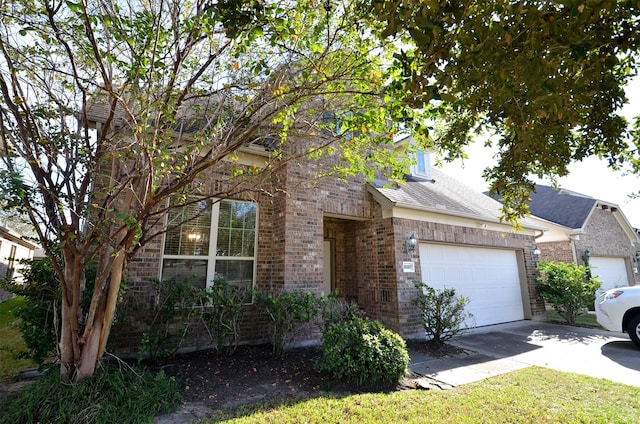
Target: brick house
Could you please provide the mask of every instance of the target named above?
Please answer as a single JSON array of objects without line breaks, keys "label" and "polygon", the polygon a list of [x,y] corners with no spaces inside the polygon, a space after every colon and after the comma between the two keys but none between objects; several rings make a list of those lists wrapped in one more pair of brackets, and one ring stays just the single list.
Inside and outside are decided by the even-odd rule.
[{"label": "brick house", "polygon": [[536,239],[540,252],[539,260],[573,263],[582,265],[587,264],[591,266],[593,275],[597,275],[602,282],[601,291],[611,288],[637,284],[640,280],[638,246],[639,241],[637,231],[631,226],[619,206],[578,193],[564,189],[557,189],[542,185],[536,185],[536,192],[531,194],[531,201],[529,205],[533,220],[537,220],[540,225],[547,228],[544,234]]},{"label": "brick house", "polygon": [[[471,325],[485,325],[517,320],[541,318],[544,313],[544,303],[537,295],[532,252],[542,228],[527,219],[519,232],[499,220],[499,203],[430,168],[429,154],[421,154],[405,185],[389,188],[381,181],[370,183],[355,178],[346,183],[330,178],[321,179],[317,184],[308,184],[317,171],[316,162],[289,163],[279,172],[278,181],[287,189],[274,192],[273,196],[247,194],[241,198],[214,203],[202,202],[193,207],[210,208],[196,220],[167,233],[141,248],[127,268],[128,298],[149,299],[150,280],[196,276],[194,283],[204,287],[218,274],[233,284],[250,285],[259,290],[304,290],[327,294],[337,290],[341,298],[356,302],[370,316],[406,337],[422,334],[417,309],[410,303],[416,294],[415,281],[424,281],[435,287],[453,287],[471,300],[469,308],[475,317]],[[255,305],[248,304],[243,307],[241,329],[243,343],[257,343],[266,341],[267,321]],[[139,341],[145,326],[130,323],[114,327],[112,340],[118,350],[131,350]],[[191,349],[206,347],[210,342],[205,331],[194,330],[188,344]],[[301,343],[317,341],[318,332],[308,331],[296,340]],[[206,179],[219,182],[225,176],[212,169]],[[184,212],[169,213],[168,221]],[[415,240],[415,247],[407,242]]]},{"label": "brick house", "polygon": [[[17,232],[1,224],[0,225],[0,278],[14,278],[19,281],[21,280],[20,267],[19,261],[23,259],[29,259],[33,258],[34,252],[38,246],[26,240]],[[0,289],[0,301],[13,297],[13,294]]]}]

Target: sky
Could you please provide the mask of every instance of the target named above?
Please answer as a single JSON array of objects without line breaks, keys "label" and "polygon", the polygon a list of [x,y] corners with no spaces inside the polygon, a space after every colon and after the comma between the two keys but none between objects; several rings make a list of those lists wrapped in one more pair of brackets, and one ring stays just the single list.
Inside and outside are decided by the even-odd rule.
[{"label": "sky", "polygon": [[[621,172],[616,172],[608,168],[606,162],[594,157],[590,157],[583,161],[569,165],[569,175],[558,179],[560,187],[593,197],[597,199],[618,205],[633,227],[640,228],[640,199],[630,200],[629,195],[635,191],[640,191],[640,177],[633,175],[624,176]],[[456,178],[476,190],[486,191],[489,187],[482,177],[483,169],[494,163],[492,150],[484,147],[482,141],[478,141],[468,147],[466,151],[469,157],[463,163],[459,160],[443,165],[442,169],[449,175]],[[640,115],[640,77],[636,77],[627,87],[626,92],[630,102],[622,109],[622,113],[630,122],[632,117]],[[536,178],[533,182],[550,185],[550,181],[541,181]]]}]

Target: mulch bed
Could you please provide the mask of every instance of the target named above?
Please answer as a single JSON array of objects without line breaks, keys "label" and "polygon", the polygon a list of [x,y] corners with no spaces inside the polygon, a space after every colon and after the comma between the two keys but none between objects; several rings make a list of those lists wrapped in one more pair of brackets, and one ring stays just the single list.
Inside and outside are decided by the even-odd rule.
[{"label": "mulch bed", "polygon": [[163,366],[167,374],[176,376],[183,388],[183,394],[187,402],[201,402],[213,409],[226,408],[248,403],[280,399],[306,397],[328,392],[337,393],[356,393],[364,389],[353,384],[336,381],[327,374],[318,372],[313,367],[320,360],[321,354],[316,347],[295,348],[287,351],[283,357],[276,357],[272,354],[271,346],[261,345],[259,346],[240,346],[231,355],[225,355],[214,350],[202,351],[178,356]]},{"label": "mulch bed", "polygon": [[[314,365],[321,360],[321,353],[317,347],[307,347],[291,349],[282,357],[273,357],[270,345],[239,346],[233,354],[227,355],[210,350],[181,355],[162,365],[167,374],[176,376],[183,388],[183,394],[187,402],[201,402],[213,409],[226,408],[254,402],[316,396],[327,392],[339,395],[366,392],[403,390],[416,387],[408,383],[384,387],[363,387],[352,383],[337,381],[327,374],[316,371]],[[409,349],[422,351],[434,357],[463,355],[468,352],[446,344],[438,348],[422,341],[408,340]]]},{"label": "mulch bed", "polygon": [[[274,357],[270,345],[248,346],[240,346],[230,355],[226,355],[213,350],[208,350],[179,355],[162,363],[151,364],[151,368],[162,369],[169,375],[175,376],[182,388],[184,398],[186,402],[201,404],[213,410],[232,407],[262,401],[267,402],[320,396],[328,393],[338,396],[367,392],[387,392],[427,387],[417,385],[411,378],[398,385],[382,387],[369,387],[336,380],[328,374],[316,371],[314,365],[320,361],[322,355],[318,347],[306,347],[290,349],[283,357]],[[468,351],[447,344],[437,347],[423,341],[407,340],[407,345],[410,350],[423,352],[433,357],[451,357],[468,354]],[[9,392],[18,389],[32,380],[0,386],[0,400],[4,399]]]}]

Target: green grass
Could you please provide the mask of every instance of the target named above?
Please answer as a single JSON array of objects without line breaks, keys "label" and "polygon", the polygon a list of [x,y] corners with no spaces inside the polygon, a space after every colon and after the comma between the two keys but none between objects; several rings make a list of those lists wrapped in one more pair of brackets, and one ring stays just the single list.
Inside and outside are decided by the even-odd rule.
[{"label": "green grass", "polygon": [[[588,314],[579,315],[576,319],[576,325],[597,328],[601,328],[597,322],[596,315],[592,313],[586,313]],[[554,322],[563,323],[567,323],[555,309],[548,309],[546,315],[547,320]]]},{"label": "green grass", "polygon": [[413,423],[543,423],[619,423],[638,422],[640,415],[640,404],[636,401],[640,396],[640,387],[628,386],[601,379],[535,367],[531,367],[456,388],[450,391],[402,391],[385,394],[381,393],[352,395],[344,397],[325,396],[277,405],[255,405],[217,412],[211,419],[201,421],[200,424],[221,422],[238,423],[375,423],[390,422]]},{"label": "green grass", "polygon": [[7,380],[20,371],[35,366],[33,362],[27,359],[16,359],[18,353],[26,350],[26,346],[19,331],[14,325],[15,319],[12,312],[15,307],[24,305],[25,299],[21,297],[16,297],[0,303],[0,381]]},{"label": "green grass", "polygon": [[0,405],[0,424],[32,423],[152,423],[155,415],[169,413],[175,411],[182,401],[179,385],[174,378],[166,377],[163,372],[156,373],[141,369],[132,369],[121,363],[110,363],[97,370],[95,374],[78,384],[61,384],[58,368],[52,368],[30,385],[14,395],[5,403]]}]

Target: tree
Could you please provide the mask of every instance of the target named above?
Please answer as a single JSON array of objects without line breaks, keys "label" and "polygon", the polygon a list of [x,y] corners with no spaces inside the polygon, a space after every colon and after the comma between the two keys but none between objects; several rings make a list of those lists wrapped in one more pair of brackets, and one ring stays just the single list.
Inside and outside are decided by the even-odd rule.
[{"label": "tree", "polygon": [[402,41],[402,51],[397,54],[390,72],[389,96],[400,102],[430,113],[437,128],[424,128],[423,121],[411,124],[414,116],[406,114],[407,123],[432,134],[432,144],[449,160],[465,157],[464,148],[473,139],[472,134],[486,135],[485,145],[497,145],[497,165],[485,170],[491,193],[502,196],[504,217],[512,222],[528,213],[527,201],[534,185],[529,176],[552,177],[567,175],[567,164],[594,155],[607,159],[610,166],[617,169],[624,166],[636,173],[640,170],[637,149],[640,144],[640,119],[631,132],[626,121],[616,113],[626,100],[623,87],[636,74],[640,36],[640,1],[582,0],[559,2],[528,0],[515,1],[369,0],[363,6],[381,39],[395,38]]},{"label": "tree", "polygon": [[[381,95],[383,49],[369,42],[351,3],[307,0],[292,2],[266,1],[106,1],[18,0],[0,5],[0,123],[5,181],[4,202],[27,213],[54,268],[62,292],[60,358],[62,379],[77,382],[92,374],[105,349],[127,260],[144,244],[161,233],[156,230],[169,207],[181,207],[191,201],[187,193],[222,199],[250,190],[256,190],[283,165],[302,158],[313,158],[325,164],[323,173],[345,177],[361,173],[370,178],[378,170],[398,179],[406,165],[393,148],[394,123]],[[204,173],[216,166],[228,170],[229,178],[214,193],[202,191]],[[92,263],[97,268],[94,288],[87,314],[81,317],[80,301],[85,287],[85,272]],[[243,164],[238,152],[249,144],[268,153],[260,167]],[[338,156],[341,160],[323,162],[326,155]],[[60,256],[52,254],[59,246]]]},{"label": "tree", "polygon": [[589,266],[582,266],[571,263],[540,262],[536,265],[540,272],[538,290],[543,299],[548,303],[570,324],[574,324],[579,314],[588,308],[593,306],[596,298],[596,291],[601,287],[601,281],[591,276]]}]

